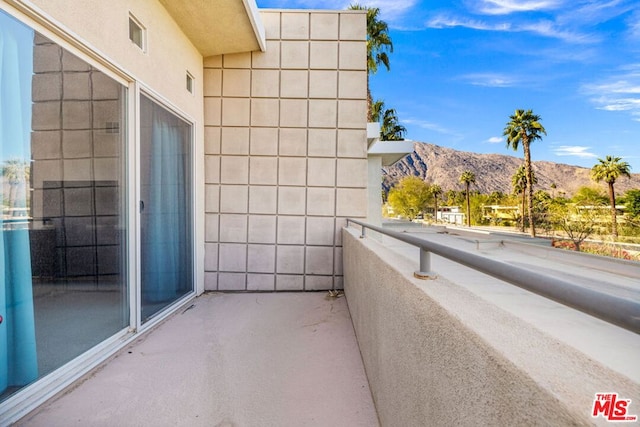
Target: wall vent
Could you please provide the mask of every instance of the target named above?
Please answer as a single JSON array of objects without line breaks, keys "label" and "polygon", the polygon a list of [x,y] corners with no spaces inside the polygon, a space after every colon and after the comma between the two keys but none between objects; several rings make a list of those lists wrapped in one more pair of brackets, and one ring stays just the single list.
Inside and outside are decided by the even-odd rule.
[{"label": "wall vent", "polygon": [[138,20],[130,14],[129,19],[129,37],[131,41],[144,51],[146,51],[145,47],[146,37],[146,30]]},{"label": "wall vent", "polygon": [[191,93],[193,93],[194,87],[194,79],[192,75],[187,71],[186,76],[186,89]]}]

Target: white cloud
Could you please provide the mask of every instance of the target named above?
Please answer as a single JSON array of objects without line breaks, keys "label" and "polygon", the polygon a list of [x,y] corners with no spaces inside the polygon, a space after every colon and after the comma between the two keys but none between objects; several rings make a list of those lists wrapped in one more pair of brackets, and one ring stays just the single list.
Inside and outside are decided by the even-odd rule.
[{"label": "white cloud", "polygon": [[633,121],[640,121],[640,64],[629,64],[623,68],[623,73],[619,75],[613,76],[608,79],[598,83],[583,85],[581,91],[589,96],[591,100],[596,106],[596,108],[607,111],[629,112]]},{"label": "white cloud", "polygon": [[490,24],[486,22],[477,20],[453,18],[440,15],[428,21],[425,25],[429,28],[441,29],[444,28],[463,27],[477,30],[490,31],[511,31],[511,23],[506,23]]},{"label": "white cloud", "polygon": [[558,156],[571,156],[583,158],[597,158],[596,154],[590,152],[591,147],[579,146],[560,146],[552,150]]},{"label": "white cloud", "polygon": [[453,138],[457,140],[463,137],[458,131],[452,130],[436,123],[431,122],[426,120],[409,118],[410,119],[402,119],[400,120],[403,125],[409,129],[412,126],[418,127],[424,129],[438,133]]},{"label": "white cloud", "polygon": [[425,120],[413,119],[404,119],[400,121],[407,125],[417,126],[418,127],[429,130],[444,134],[452,134],[452,131],[449,130],[435,123],[430,122]]},{"label": "white cloud", "polygon": [[592,26],[609,21],[614,18],[625,14],[635,9],[634,0],[613,0],[607,1],[602,0],[598,1],[592,1],[573,4],[560,13],[557,17],[557,21],[565,25],[579,25],[583,26],[587,25]]},{"label": "white cloud", "polygon": [[546,10],[557,9],[560,5],[562,1],[554,0],[480,0],[482,1],[473,0],[472,6],[477,12],[489,15],[507,15],[511,13],[522,12],[533,12],[541,10]]},{"label": "white cloud", "polygon": [[494,73],[474,73],[461,76],[461,79],[466,81],[471,84],[476,86],[491,87],[511,87],[517,84],[517,79],[510,76],[504,74]]},{"label": "white cloud", "polygon": [[610,111],[623,111],[640,110],[640,99],[636,98],[609,98],[603,97],[598,100],[602,105],[598,108],[603,110]]},{"label": "white cloud", "polygon": [[619,80],[609,83],[605,83],[598,85],[593,85],[589,88],[595,92],[600,93],[633,94],[640,94],[640,81],[636,83],[630,82],[626,80]]},{"label": "white cloud", "polygon": [[628,26],[629,35],[633,38],[640,38],[640,10],[638,10],[630,16],[627,22]]},{"label": "white cloud", "polygon": [[482,0],[479,5],[476,6],[477,11],[480,13],[492,15],[504,15],[519,12],[530,12],[535,11],[556,9],[560,5],[560,1],[550,0]]},{"label": "white cloud", "polygon": [[491,144],[496,144],[501,143],[505,141],[503,137],[492,137],[488,139],[485,141]]},{"label": "white cloud", "polygon": [[595,43],[601,39],[593,34],[588,34],[560,29],[556,23],[546,20],[520,26],[516,31],[529,32],[537,34],[546,37],[559,39],[571,43]]},{"label": "white cloud", "polygon": [[600,39],[592,34],[586,34],[559,29],[552,21],[540,21],[532,23],[520,24],[515,24],[508,22],[504,22],[490,23],[482,20],[463,18],[448,17],[443,15],[439,15],[426,22],[427,28],[431,28],[438,29],[460,27],[484,31],[523,32],[536,34],[540,36],[559,39],[567,42],[583,44],[596,42]]}]

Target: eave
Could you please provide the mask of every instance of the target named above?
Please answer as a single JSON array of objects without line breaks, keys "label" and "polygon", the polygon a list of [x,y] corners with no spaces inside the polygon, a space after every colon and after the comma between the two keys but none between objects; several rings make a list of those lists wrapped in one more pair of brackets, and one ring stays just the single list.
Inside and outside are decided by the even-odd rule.
[{"label": "eave", "polygon": [[204,57],[225,54],[265,50],[265,30],[255,0],[159,0],[193,44]]}]

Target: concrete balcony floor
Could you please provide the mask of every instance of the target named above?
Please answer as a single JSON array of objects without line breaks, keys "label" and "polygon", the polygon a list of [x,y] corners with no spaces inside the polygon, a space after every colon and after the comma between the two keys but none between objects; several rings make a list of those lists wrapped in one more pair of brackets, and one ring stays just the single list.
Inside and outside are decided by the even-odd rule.
[{"label": "concrete balcony floor", "polygon": [[145,426],[149,425],[226,426],[375,426],[379,424],[345,298],[332,298],[323,293],[280,293],[206,294],[194,300],[192,308],[180,311],[127,347],[69,391],[44,405],[17,424],[28,426]]}]

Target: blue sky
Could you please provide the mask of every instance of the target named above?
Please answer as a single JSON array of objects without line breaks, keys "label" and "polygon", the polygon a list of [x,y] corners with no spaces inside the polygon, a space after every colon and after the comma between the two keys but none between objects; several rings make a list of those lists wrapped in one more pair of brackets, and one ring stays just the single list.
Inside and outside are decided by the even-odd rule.
[{"label": "blue sky", "polygon": [[[403,125],[407,128],[407,138],[466,151],[520,155],[507,148],[501,131],[516,108],[530,109],[541,116],[548,135],[532,144],[532,158],[589,167],[608,154],[623,157],[632,167],[632,172],[640,174],[640,2],[632,0],[379,0],[360,3],[381,8],[381,18],[389,24],[394,50],[390,57],[391,72],[382,69],[370,79],[373,99],[383,99],[387,108],[395,108]],[[260,8],[343,9],[351,3],[341,0],[256,0]]]}]

